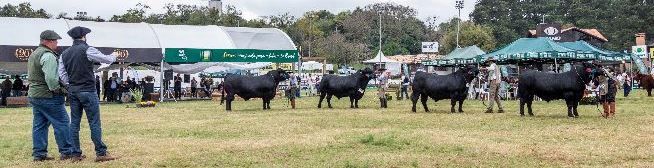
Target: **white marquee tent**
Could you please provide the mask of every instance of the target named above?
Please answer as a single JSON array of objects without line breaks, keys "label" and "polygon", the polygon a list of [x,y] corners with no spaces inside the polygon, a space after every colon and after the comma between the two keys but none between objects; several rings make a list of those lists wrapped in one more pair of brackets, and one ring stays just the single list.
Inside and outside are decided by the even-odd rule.
[{"label": "white marquee tent", "polygon": [[[45,30],[53,30],[64,38],[59,41],[60,49],[71,45],[72,41],[66,33],[71,28],[77,26],[89,27],[92,31],[87,37],[89,45],[94,46],[107,54],[117,50],[123,50],[127,53],[118,59],[123,62],[162,63],[164,48],[172,48],[217,49],[247,49],[270,50],[296,50],[294,43],[285,33],[278,29],[272,28],[256,28],[209,26],[169,25],[138,23],[97,22],[54,19],[0,17],[0,65],[7,64],[25,64],[26,59],[30,52],[17,52],[35,49],[39,42],[39,34]],[[223,66],[231,68],[259,67],[263,64],[244,65],[244,63],[197,63],[184,65],[165,65],[181,73],[196,73],[214,66]],[[4,70],[14,72],[26,72],[26,69]],[[23,68],[26,66],[1,66]],[[3,73],[2,67],[0,73]]]}]

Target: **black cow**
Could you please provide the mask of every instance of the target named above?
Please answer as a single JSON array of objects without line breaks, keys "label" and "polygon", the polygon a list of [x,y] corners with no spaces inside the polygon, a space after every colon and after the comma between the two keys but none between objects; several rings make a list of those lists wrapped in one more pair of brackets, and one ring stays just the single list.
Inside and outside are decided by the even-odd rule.
[{"label": "black cow", "polygon": [[263,102],[263,109],[270,109],[270,101],[275,97],[277,89],[279,82],[283,81],[289,78],[288,73],[281,69],[277,69],[269,72],[265,75],[259,76],[253,76],[231,75],[225,77],[224,84],[223,93],[221,101],[221,106],[225,98],[225,94],[227,99],[226,110],[231,111],[231,104],[235,97],[234,95],[238,95],[246,101],[252,98],[262,98]]},{"label": "black cow", "polygon": [[451,99],[451,112],[455,114],[455,108],[456,102],[459,102],[458,111],[463,113],[462,105],[467,96],[468,88],[466,84],[471,82],[477,75],[480,71],[475,67],[465,67],[451,74],[445,75],[439,75],[422,72],[416,72],[413,82],[412,88],[413,90],[411,98],[413,104],[412,111],[416,113],[416,104],[419,96],[425,111],[425,112],[429,112],[427,105],[428,97],[436,101],[444,99]]},{"label": "black cow", "polygon": [[587,83],[591,81],[594,76],[600,75],[602,71],[596,66],[590,63],[584,63],[581,65],[575,65],[570,71],[562,73],[548,73],[536,71],[528,71],[523,73],[519,76],[518,87],[518,96],[520,99],[520,115],[524,117],[524,105],[527,105],[529,115],[533,116],[531,105],[535,95],[548,102],[552,100],[563,99],[565,100],[568,108],[568,117],[578,117],[577,108],[579,102],[583,96]]},{"label": "black cow", "polygon": [[318,92],[320,93],[320,97],[319,101],[318,108],[321,108],[321,105],[324,98],[327,97],[328,108],[332,108],[331,101],[332,96],[335,96],[339,99],[343,97],[350,97],[351,108],[358,108],[358,101],[362,98],[365,91],[367,85],[369,81],[375,77],[374,70],[373,72],[370,68],[366,68],[358,71],[351,75],[343,77],[334,75],[325,75],[322,79],[319,85]]}]

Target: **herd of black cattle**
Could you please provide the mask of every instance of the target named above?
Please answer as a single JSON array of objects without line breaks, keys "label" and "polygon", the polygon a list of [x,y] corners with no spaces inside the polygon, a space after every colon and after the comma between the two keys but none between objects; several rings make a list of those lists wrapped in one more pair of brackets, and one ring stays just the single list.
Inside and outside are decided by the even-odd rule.
[{"label": "herd of black cattle", "polygon": [[[568,110],[568,116],[578,118],[577,107],[582,97],[587,84],[596,76],[603,74],[599,66],[589,63],[574,65],[571,71],[560,73],[547,73],[536,71],[530,71],[520,74],[518,85],[518,95],[520,102],[520,115],[524,116],[524,106],[527,106],[529,115],[533,117],[532,104],[535,95],[546,101],[561,99],[565,100]],[[451,112],[454,113],[456,104],[458,102],[458,112],[463,112],[462,105],[467,96],[468,89],[466,84],[470,83],[480,73],[476,67],[463,67],[453,73],[446,75],[439,75],[422,72],[416,72],[412,85],[411,99],[413,104],[412,111],[416,113],[416,104],[419,98],[425,111],[429,111],[426,103],[429,97],[435,101],[446,99],[451,99]],[[270,101],[275,97],[278,84],[291,76],[280,68],[269,72],[265,75],[259,76],[228,75],[224,81],[223,97],[221,104],[226,100],[226,110],[231,112],[235,94],[247,101],[252,98],[261,98],[263,102],[263,109],[270,109]],[[325,75],[320,82],[318,90],[320,97],[318,108],[322,108],[322,101],[327,98],[328,107],[332,109],[331,99],[334,95],[338,98],[349,97],[351,108],[358,108],[358,102],[363,96],[369,81],[376,78],[375,72],[368,67],[348,76]]]}]

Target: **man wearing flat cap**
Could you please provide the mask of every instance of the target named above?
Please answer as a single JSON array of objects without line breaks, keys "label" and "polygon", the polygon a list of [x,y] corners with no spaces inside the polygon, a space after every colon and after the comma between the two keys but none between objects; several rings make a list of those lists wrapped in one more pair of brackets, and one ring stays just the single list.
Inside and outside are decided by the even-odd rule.
[{"label": "man wearing flat cap", "polygon": [[41,33],[40,38],[40,45],[30,56],[28,60],[28,79],[30,82],[30,88],[28,92],[29,101],[32,106],[33,116],[32,138],[33,142],[33,153],[34,161],[40,161],[53,160],[54,158],[47,155],[49,125],[52,124],[57,145],[58,146],[61,160],[73,159],[73,148],[69,118],[65,108],[64,91],[59,83],[58,68],[57,60],[59,56],[55,51],[58,46],[57,40],[62,39],[57,33],[51,30],[46,30]]},{"label": "man wearing flat cap", "polygon": [[110,64],[115,62],[117,54],[105,55],[95,48],[90,46],[86,43],[86,35],[92,31],[88,28],[78,26],[71,29],[66,33],[74,40],[73,45],[63,52],[59,64],[60,77],[63,83],[67,85],[71,111],[71,124],[73,144],[74,149],[73,153],[77,158],[81,159],[85,158],[80,147],[79,135],[81,118],[84,110],[86,114],[91,133],[91,138],[95,146],[96,158],[95,162],[109,161],[117,158],[108,155],[107,151],[107,147],[102,140],[102,132],[100,116],[99,99],[96,90],[96,81],[94,75],[93,63],[99,63]]},{"label": "man wearing flat cap", "polygon": [[503,107],[500,101],[499,92],[500,85],[501,81],[501,72],[499,67],[497,66],[495,58],[491,57],[489,57],[486,61],[489,65],[489,67],[484,69],[488,70],[488,76],[489,92],[488,101],[489,101],[487,109],[485,113],[493,113],[493,109],[494,103],[496,103],[498,107],[498,113],[502,113],[504,112]]}]

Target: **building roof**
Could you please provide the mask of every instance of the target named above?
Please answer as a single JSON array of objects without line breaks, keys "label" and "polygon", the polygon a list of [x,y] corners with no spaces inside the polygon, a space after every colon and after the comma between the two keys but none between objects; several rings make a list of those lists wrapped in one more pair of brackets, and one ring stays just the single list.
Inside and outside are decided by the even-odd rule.
[{"label": "building roof", "polygon": [[[572,30],[578,31],[585,34],[592,36],[604,42],[608,42],[608,39],[604,36],[596,29],[583,29],[575,27],[571,27],[571,28],[564,29],[560,32],[563,33]],[[532,36],[536,36],[536,30],[529,30],[529,34]]]},{"label": "building roof", "polygon": [[426,60],[430,60],[442,58],[444,57],[443,55],[431,54],[420,54],[416,55],[402,55],[388,56],[389,59],[391,59],[395,60],[404,64],[418,64]]}]

